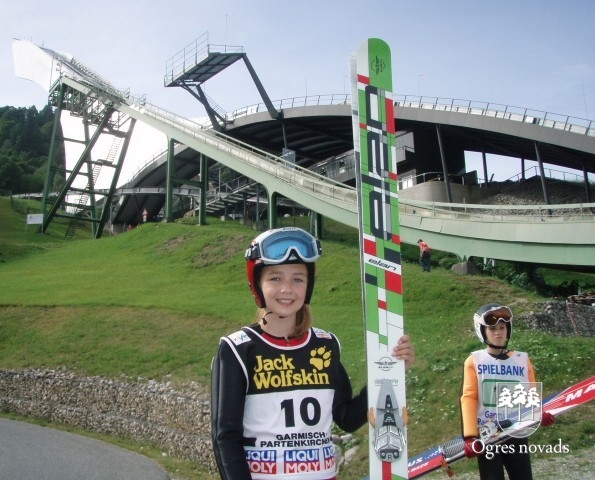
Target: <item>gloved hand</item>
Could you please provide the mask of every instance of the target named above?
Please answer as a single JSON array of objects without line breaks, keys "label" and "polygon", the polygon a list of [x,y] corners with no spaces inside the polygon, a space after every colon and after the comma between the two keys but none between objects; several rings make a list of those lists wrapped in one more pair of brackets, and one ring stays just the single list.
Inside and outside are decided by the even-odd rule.
[{"label": "gloved hand", "polygon": [[556,421],[556,420],[555,416],[548,412],[542,412],[542,416],[540,425],[546,427],[553,425]]},{"label": "gloved hand", "polygon": [[482,454],[484,447],[483,442],[476,437],[468,437],[464,439],[464,453],[467,458],[471,458],[475,457],[479,454]]}]

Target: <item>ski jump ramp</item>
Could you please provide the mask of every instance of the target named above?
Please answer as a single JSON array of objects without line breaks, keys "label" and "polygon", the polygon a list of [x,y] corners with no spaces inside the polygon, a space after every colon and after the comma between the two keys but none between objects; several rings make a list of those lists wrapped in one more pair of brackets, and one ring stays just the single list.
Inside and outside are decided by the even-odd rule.
[{"label": "ski jump ramp", "polygon": [[[404,242],[414,244],[418,238],[424,238],[435,249],[455,253],[462,261],[472,257],[479,257],[544,264],[595,266],[595,204],[531,206],[522,206],[523,215],[510,215],[512,207],[410,201],[401,199],[401,235]],[[64,85],[90,96],[107,97],[113,109],[135,120],[146,124],[162,132],[169,139],[180,143],[214,160],[263,185],[270,196],[276,192],[308,209],[357,229],[357,195],[355,189],[324,177],[287,161],[148,103],[136,103],[84,69],[65,72],[62,64],[69,62],[68,58],[55,56],[53,51],[27,45],[29,59],[33,55],[37,58],[35,68],[16,69],[19,76],[45,84],[50,91]],[[49,74],[43,70],[56,71],[56,62],[61,62],[60,75]],[[21,55],[19,62],[27,64]]]},{"label": "ski jump ramp", "polygon": [[[421,236],[436,249],[455,253],[463,260],[473,256],[539,263],[549,262],[573,265],[595,265],[595,216],[591,212],[595,204],[494,207],[483,205],[455,204],[407,200],[401,199],[401,235],[406,243],[414,244]],[[195,123],[169,115],[151,106],[133,106],[118,107],[120,111],[163,132],[169,137],[262,184],[269,192],[274,191],[313,211],[358,229],[356,194],[355,189],[333,182],[326,178],[226,136],[200,127]],[[522,209],[525,215],[514,215]]]}]

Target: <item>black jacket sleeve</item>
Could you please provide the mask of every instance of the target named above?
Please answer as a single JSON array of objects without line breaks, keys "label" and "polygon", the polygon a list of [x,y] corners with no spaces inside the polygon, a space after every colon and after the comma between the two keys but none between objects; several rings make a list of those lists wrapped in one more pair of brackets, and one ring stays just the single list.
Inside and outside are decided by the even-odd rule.
[{"label": "black jacket sleeve", "polygon": [[250,480],[251,476],[245,456],[243,430],[243,417],[246,392],[246,379],[242,369],[230,346],[222,340],[212,365],[211,404],[211,430],[214,454],[222,480]]},{"label": "black jacket sleeve", "polygon": [[342,364],[341,365],[333,402],[333,419],[338,426],[345,431],[352,432],[359,428],[367,422],[367,389],[365,386],[357,396],[353,397],[351,382]]}]

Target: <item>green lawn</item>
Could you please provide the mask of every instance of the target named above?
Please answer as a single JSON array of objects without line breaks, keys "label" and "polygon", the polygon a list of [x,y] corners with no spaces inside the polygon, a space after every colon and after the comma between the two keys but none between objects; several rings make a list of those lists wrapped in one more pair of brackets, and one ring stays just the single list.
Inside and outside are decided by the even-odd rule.
[{"label": "green lawn", "polygon": [[[194,380],[208,387],[210,363],[220,337],[250,322],[256,309],[245,279],[243,252],[255,231],[237,223],[210,219],[207,226],[176,224],[147,224],[118,236],[92,240],[82,231],[76,240],[64,240],[58,224],[44,236],[25,228],[24,213],[11,210],[9,198],[0,199],[0,368],[63,367],[83,374],[166,380],[178,384]],[[479,305],[496,300],[510,305],[516,314],[534,309],[533,302],[544,300],[535,294],[517,289],[491,277],[459,276],[439,267],[423,274],[416,263],[403,264],[406,329],[415,343],[417,362],[408,374],[409,450],[410,456],[459,433],[458,400],[463,361],[471,351],[481,347],[473,332],[472,315]],[[341,340],[344,361],[356,390],[365,384],[365,364],[359,262],[356,231],[330,222],[325,225],[325,237],[312,304],[316,326],[335,332]],[[593,374],[593,339],[560,337],[516,327],[510,347],[529,351],[546,395]],[[595,430],[592,407],[585,407],[561,418],[555,428],[536,432],[536,441],[561,438],[577,449],[592,448]],[[168,463],[166,468],[179,470],[180,478],[212,478],[187,462]],[[367,469],[363,446],[360,455],[342,479],[361,479]],[[307,218],[282,220],[301,225]],[[365,441],[365,428],[357,434],[360,441]],[[120,438],[130,448],[140,448]],[[156,461],[164,461],[155,453]]]}]

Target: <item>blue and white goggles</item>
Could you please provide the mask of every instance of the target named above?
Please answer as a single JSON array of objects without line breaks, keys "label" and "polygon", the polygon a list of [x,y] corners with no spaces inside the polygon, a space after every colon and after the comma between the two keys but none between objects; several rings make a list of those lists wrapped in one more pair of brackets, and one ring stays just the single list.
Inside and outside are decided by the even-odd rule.
[{"label": "blue and white goggles", "polygon": [[305,230],[295,227],[285,227],[287,228],[276,229],[265,232],[260,235],[255,239],[247,250],[245,256],[246,260],[260,260],[267,264],[279,264],[294,260],[301,261],[309,263],[314,262],[320,257],[322,250],[319,241]]}]

